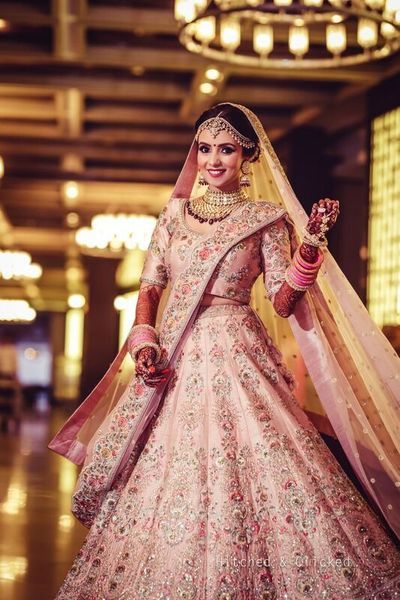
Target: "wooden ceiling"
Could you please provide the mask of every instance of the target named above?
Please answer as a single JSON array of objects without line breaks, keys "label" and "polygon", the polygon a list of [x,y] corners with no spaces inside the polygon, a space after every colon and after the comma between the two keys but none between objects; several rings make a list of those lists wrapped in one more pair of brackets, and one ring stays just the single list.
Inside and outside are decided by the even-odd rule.
[{"label": "wooden ceiling", "polygon": [[[165,202],[182,165],[193,135],[193,122],[200,111],[218,101],[228,100],[246,104],[259,115],[273,141],[277,141],[301,124],[317,124],[331,132],[363,119],[364,103],[359,101],[368,89],[400,70],[399,55],[360,67],[290,72],[279,70],[259,70],[221,65],[224,76],[214,97],[203,96],[198,90],[209,62],[184,50],[178,40],[172,0],[43,0],[17,1],[0,3],[0,84],[0,152],[5,162],[5,174],[0,191],[0,225],[1,245],[29,250],[46,269],[39,288],[46,288],[46,273],[61,282],[65,261],[78,254],[65,218],[70,211],[78,213],[81,224],[87,224],[94,213],[106,211],[121,211],[157,213]],[[80,196],[73,202],[64,196],[62,183],[68,180],[80,182]],[[66,295],[62,284],[58,284],[60,300]],[[26,289],[20,288],[21,295],[26,295]]]}]

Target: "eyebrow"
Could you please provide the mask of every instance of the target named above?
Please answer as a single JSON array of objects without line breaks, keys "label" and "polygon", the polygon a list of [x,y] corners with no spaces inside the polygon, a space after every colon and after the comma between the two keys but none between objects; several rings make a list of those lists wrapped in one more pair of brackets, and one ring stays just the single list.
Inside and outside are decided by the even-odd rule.
[{"label": "eyebrow", "polygon": [[[227,142],[216,145],[219,147],[224,146],[231,146],[235,147],[235,144],[233,143]],[[197,143],[206,145],[208,146],[210,146],[212,145],[206,142],[200,141]]]}]

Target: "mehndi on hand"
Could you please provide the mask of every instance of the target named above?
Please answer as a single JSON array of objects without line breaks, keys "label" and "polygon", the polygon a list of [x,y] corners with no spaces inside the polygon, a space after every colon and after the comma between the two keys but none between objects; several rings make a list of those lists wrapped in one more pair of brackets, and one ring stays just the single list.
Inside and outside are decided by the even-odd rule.
[{"label": "mehndi on hand", "polygon": [[326,241],[325,234],[332,228],[336,221],[339,214],[339,201],[326,198],[324,198],[313,204],[310,216],[307,224],[304,229],[304,241],[316,246],[321,245],[326,245]]},{"label": "mehndi on hand", "polygon": [[136,375],[142,378],[143,382],[150,387],[155,387],[160,383],[167,380],[172,368],[166,366],[166,352],[164,348],[161,349],[161,355],[160,360],[156,363],[156,351],[151,347],[145,347],[139,351],[136,364]]}]

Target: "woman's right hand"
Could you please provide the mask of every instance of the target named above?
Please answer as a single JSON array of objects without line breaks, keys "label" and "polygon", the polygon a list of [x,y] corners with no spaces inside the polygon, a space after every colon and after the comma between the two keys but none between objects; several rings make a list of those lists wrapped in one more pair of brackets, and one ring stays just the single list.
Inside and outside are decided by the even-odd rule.
[{"label": "woman's right hand", "polygon": [[160,382],[166,381],[171,371],[171,367],[165,367],[166,353],[165,349],[162,347],[160,360],[156,363],[155,361],[156,357],[156,352],[154,348],[150,347],[145,347],[140,350],[137,357],[136,366],[136,374],[142,378],[145,384],[151,387],[156,387]]}]

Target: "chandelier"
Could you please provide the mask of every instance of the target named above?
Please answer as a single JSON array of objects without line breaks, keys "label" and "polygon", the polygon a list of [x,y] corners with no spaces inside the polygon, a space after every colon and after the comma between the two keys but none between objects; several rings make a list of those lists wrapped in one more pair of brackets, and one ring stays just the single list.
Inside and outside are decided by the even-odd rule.
[{"label": "chandelier", "polygon": [[34,320],[36,316],[36,312],[29,304],[26,300],[14,299],[0,299],[0,322],[4,321],[9,322],[29,322]]},{"label": "chandelier", "polygon": [[385,57],[397,51],[400,46],[400,0],[186,0],[175,0],[175,17],[181,26],[179,36],[180,41],[187,50],[204,56],[209,59],[253,67],[278,68],[316,68],[354,65]]},{"label": "chandelier", "polygon": [[31,255],[25,251],[0,250],[0,277],[7,280],[12,279],[38,279],[42,274],[42,268],[39,264],[31,262]]},{"label": "chandelier", "polygon": [[75,239],[77,243],[85,253],[99,256],[104,255],[118,258],[122,256],[126,250],[135,250],[133,249],[147,250],[156,222],[156,218],[148,215],[130,215],[119,213],[121,214],[100,214],[93,217],[91,221],[91,227],[83,227],[77,230],[75,235]]}]

